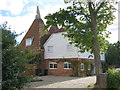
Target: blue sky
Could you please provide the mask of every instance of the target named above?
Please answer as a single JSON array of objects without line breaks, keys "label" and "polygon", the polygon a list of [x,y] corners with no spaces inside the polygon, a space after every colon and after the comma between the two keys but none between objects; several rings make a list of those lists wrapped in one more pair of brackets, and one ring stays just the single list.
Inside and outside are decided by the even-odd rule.
[{"label": "blue sky", "polygon": [[[20,42],[22,38],[23,38],[25,34],[28,30],[34,19],[36,14],[36,7],[39,6],[41,17],[44,21],[45,22],[47,21],[44,18],[47,14],[57,12],[55,11],[59,11],[60,8],[65,8],[67,6],[64,2],[64,0],[2,0],[0,4],[0,24],[6,21],[8,22],[8,26],[11,27],[11,31],[16,31],[16,33],[19,33],[24,32],[24,34],[23,34],[17,38],[17,41]],[[118,38],[118,13],[116,12],[115,14],[116,18],[113,25],[109,26],[108,30],[112,32],[111,36],[110,34],[110,39],[107,39],[112,43],[117,42]]]}]

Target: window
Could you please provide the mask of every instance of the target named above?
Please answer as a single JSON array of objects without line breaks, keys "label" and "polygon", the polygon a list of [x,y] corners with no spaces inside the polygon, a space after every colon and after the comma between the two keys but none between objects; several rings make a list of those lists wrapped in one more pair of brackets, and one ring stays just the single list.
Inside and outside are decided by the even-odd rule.
[{"label": "window", "polygon": [[81,71],[84,71],[84,63],[81,63],[80,67]]},{"label": "window", "polygon": [[48,46],[48,52],[53,52],[53,46]]},{"label": "window", "polygon": [[51,69],[57,69],[57,63],[55,62],[50,62],[49,67]]},{"label": "window", "polygon": [[32,44],[33,38],[30,38],[26,39],[26,46],[30,46]]},{"label": "window", "polygon": [[64,69],[71,69],[71,63],[67,62],[64,62]]},{"label": "window", "polygon": [[73,48],[72,44],[68,44],[67,47],[68,52],[69,51],[74,49]]},{"label": "window", "polygon": [[91,70],[91,64],[88,64],[88,70]]}]

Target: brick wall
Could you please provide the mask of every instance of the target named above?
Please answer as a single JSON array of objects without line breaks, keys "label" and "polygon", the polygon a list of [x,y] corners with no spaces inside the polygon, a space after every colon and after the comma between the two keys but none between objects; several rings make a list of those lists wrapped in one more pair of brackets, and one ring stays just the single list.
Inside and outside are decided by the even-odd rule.
[{"label": "brick wall", "polygon": [[27,70],[22,74],[27,75],[35,75],[35,71],[36,65],[34,64],[27,64],[25,65],[33,69],[29,70]]},{"label": "brick wall", "polygon": [[[67,76],[74,75],[74,73],[72,69],[64,69],[64,62],[58,61],[54,59],[55,60],[46,60],[46,69],[48,69],[48,75],[52,75],[61,76]],[[49,63],[52,62],[56,62],[57,64],[57,69],[50,69],[49,67]],[[84,72],[78,74],[78,76],[86,76],[86,71],[82,71]],[[91,74],[92,76],[93,74],[93,70]],[[88,59],[87,61],[89,61]],[[93,62],[93,61],[92,60],[92,62]]]},{"label": "brick wall", "polygon": [[[68,70],[64,69],[64,62],[58,62],[54,60],[51,61],[47,61],[46,64],[47,67],[46,67],[48,70],[48,75],[62,76],[69,76],[73,74],[73,71],[70,69],[66,69]],[[56,62],[57,64],[57,69],[49,69],[49,63],[51,62]]]}]

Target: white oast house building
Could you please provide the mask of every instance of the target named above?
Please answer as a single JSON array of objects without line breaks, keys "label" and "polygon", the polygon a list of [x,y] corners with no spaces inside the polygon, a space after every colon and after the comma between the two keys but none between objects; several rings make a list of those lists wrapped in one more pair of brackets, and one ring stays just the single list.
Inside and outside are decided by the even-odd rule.
[{"label": "white oast house building", "polygon": [[[78,48],[73,45],[75,44],[69,44],[70,41],[65,37],[62,34],[67,32],[62,28],[59,29],[57,26],[51,26],[47,34],[45,34],[43,28],[45,24],[44,23],[40,16],[39,8],[37,6],[37,13],[35,18],[33,22],[28,31],[21,42],[19,47],[23,50],[24,49],[28,48],[32,50],[36,54],[40,55],[42,60],[41,64],[38,67],[38,63],[36,66],[37,66],[37,70],[46,70],[47,74],[51,75],[68,76],[70,75],[81,76],[93,75],[95,73],[94,64],[95,62],[94,57],[87,58],[92,54],[88,52],[80,53]],[[29,71],[29,74],[34,74],[36,73],[35,70],[32,72]],[[104,60],[104,56],[101,55],[101,59]]]}]

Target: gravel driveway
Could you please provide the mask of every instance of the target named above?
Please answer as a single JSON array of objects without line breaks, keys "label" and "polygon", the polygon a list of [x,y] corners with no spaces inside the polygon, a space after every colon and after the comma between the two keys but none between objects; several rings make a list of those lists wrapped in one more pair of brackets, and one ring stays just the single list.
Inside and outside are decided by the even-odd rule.
[{"label": "gravel driveway", "polygon": [[30,88],[88,88],[86,87],[90,84],[94,84],[96,81],[96,77],[95,76],[83,77],[72,77],[58,76],[40,76],[42,77],[37,77],[37,79],[42,79],[43,81],[38,82],[34,82],[30,83],[29,89]]}]

